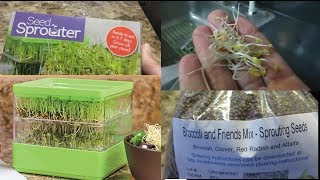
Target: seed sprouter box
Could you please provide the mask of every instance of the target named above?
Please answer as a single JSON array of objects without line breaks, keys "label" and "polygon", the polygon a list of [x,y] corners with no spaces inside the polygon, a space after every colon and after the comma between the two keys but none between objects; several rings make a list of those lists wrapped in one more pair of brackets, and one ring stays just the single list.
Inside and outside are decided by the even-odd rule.
[{"label": "seed sprouter box", "polygon": [[0,74],[32,75],[37,74],[77,75],[115,75],[119,74],[124,75],[137,75],[141,74],[140,48],[141,35],[140,30],[140,22],[91,18],[87,17],[76,17],[26,12],[14,12],[10,21],[2,57],[0,61]]},{"label": "seed sprouter box", "polygon": [[13,167],[20,172],[31,173],[81,179],[101,179],[109,175],[126,164],[126,157],[123,144],[123,138],[131,132],[132,126],[132,92],[133,82],[78,79],[58,78],[45,78],[43,79],[16,84],[13,86],[15,106],[14,123],[13,162]]}]

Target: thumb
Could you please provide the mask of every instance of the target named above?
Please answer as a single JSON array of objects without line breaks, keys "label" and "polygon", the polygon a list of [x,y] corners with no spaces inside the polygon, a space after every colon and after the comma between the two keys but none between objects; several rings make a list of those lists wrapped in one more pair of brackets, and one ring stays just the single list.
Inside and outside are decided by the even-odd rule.
[{"label": "thumb", "polygon": [[161,73],[161,69],[160,64],[155,61],[152,56],[151,47],[150,49],[150,44],[146,43],[142,45],[142,70],[143,74],[150,75],[160,75]]}]

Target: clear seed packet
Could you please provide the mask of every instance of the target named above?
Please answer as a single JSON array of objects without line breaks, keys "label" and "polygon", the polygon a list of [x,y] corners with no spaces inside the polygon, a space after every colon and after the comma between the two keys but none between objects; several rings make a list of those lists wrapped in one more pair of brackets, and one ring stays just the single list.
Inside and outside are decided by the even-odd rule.
[{"label": "clear seed packet", "polygon": [[183,91],[177,104],[172,121],[171,131],[168,139],[164,172],[164,178],[207,179],[255,179],[268,178],[279,179],[318,178],[318,101],[307,91]]}]

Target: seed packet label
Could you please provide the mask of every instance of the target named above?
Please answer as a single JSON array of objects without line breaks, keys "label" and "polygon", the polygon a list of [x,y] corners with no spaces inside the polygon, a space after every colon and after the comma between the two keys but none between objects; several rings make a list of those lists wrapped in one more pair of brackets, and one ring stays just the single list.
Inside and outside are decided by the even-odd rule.
[{"label": "seed packet label", "polygon": [[55,15],[45,14],[40,14],[28,12],[16,12],[15,15],[12,27],[11,36],[17,36],[28,37],[41,38],[54,39],[76,41],[83,41],[84,39],[85,21],[85,17],[72,17]]},{"label": "seed packet label", "polygon": [[307,113],[246,121],[217,121],[207,120],[195,121],[173,118],[173,142],[175,154],[175,159],[180,178],[192,179],[190,178],[205,179],[227,178],[260,179],[270,178],[277,179],[318,178],[318,112]]},{"label": "seed packet label", "polygon": [[128,27],[120,26],[121,27],[116,27],[111,29],[108,33],[106,39],[106,43],[109,50],[115,55],[123,57],[131,55],[137,48],[138,42],[136,34],[129,28]]}]

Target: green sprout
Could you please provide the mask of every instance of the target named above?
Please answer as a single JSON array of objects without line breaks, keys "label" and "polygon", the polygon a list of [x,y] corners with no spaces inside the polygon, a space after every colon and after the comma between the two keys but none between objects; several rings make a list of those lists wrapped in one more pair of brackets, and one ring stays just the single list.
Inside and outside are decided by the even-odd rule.
[{"label": "green sprout", "polygon": [[131,143],[136,146],[140,146],[141,144],[145,142],[146,137],[146,133],[143,131],[138,131],[136,132],[135,132],[133,137],[131,138],[130,143]]},{"label": "green sprout", "polygon": [[[267,70],[264,64],[267,63],[271,64],[275,71],[279,71],[281,69],[278,65],[271,62],[264,57],[270,55],[271,44],[263,44],[263,42],[260,38],[250,35],[240,35],[237,30],[239,11],[236,18],[234,14],[235,24],[227,23],[228,16],[224,17],[215,17],[220,23],[220,27],[216,27],[211,24],[215,30],[212,35],[208,35],[208,39],[210,44],[203,57],[199,57],[201,62],[202,66],[201,70],[206,67],[223,61],[228,62],[225,64],[221,64],[221,66],[227,66],[233,73],[233,79],[236,80],[242,79],[239,76],[238,72],[242,71],[246,71],[252,76],[258,77],[266,75]],[[188,74],[194,73],[193,71]],[[194,70],[196,71],[200,69]]]},{"label": "green sprout", "polygon": [[17,142],[45,146],[66,148],[92,150],[104,150],[109,147],[120,141],[125,137],[125,132],[129,129],[124,129],[119,124],[129,123],[132,117],[131,100],[131,94],[127,94],[111,98],[107,98],[101,101],[91,100],[82,101],[78,100],[62,99],[50,96],[45,98],[33,97],[15,97],[16,117],[19,119],[16,121],[17,127]]},{"label": "green sprout", "polygon": [[161,146],[161,126],[158,124],[151,125],[147,124],[145,124],[145,125],[147,129],[146,131],[136,131],[131,139],[130,138],[130,143],[136,146],[141,146],[141,144],[145,143],[151,145],[153,145],[155,150],[160,150]]},{"label": "green sprout", "polygon": [[14,37],[7,35],[3,54],[2,59],[3,63],[14,63],[14,70],[13,74],[20,75],[18,74],[27,75],[31,75],[38,74],[41,67],[41,61],[47,52],[48,46],[50,46],[49,41],[53,45],[57,41],[41,40],[35,38],[33,39],[29,39],[18,37]]},{"label": "green sprout", "polygon": [[91,44],[88,38],[83,42],[65,41],[59,40],[32,38],[18,37],[14,37],[7,33],[6,41],[2,58],[1,63],[9,64],[13,64],[15,69],[13,73],[17,75],[33,75],[37,74],[56,75],[119,75],[117,74],[126,75],[135,75],[141,73],[140,66],[140,54],[136,52],[126,57],[120,57],[113,55],[103,44]]},{"label": "green sprout", "polygon": [[[116,133],[116,123],[111,123],[106,125],[102,124],[90,123],[82,123],[62,121],[49,121],[43,120],[22,118],[17,122],[17,126],[26,128],[30,131],[19,132],[16,142],[44,146],[66,148],[87,150],[96,151],[104,150],[118,142],[125,137],[123,135]],[[124,120],[123,118],[120,120]]]},{"label": "green sprout", "polygon": [[62,41],[58,46],[53,46],[46,55],[44,65],[41,74],[48,74],[71,75],[96,75],[100,74],[113,75],[117,74],[128,75],[140,74],[140,56],[137,52],[127,57],[119,57],[114,55],[107,49],[101,44],[90,45],[89,41],[81,42]]},{"label": "green sprout", "polygon": [[130,95],[125,95],[115,98],[107,99],[104,101],[95,101],[93,100],[89,101],[67,100],[51,97],[44,98],[28,97],[16,97],[16,110],[19,116],[25,118],[37,118],[55,120],[73,121],[94,123],[103,122],[107,119],[113,118],[131,113],[131,104]]}]

